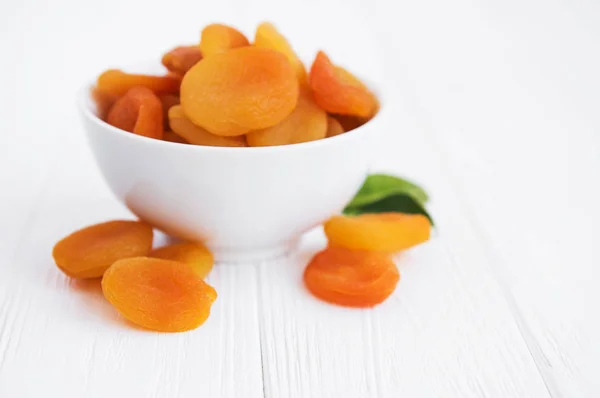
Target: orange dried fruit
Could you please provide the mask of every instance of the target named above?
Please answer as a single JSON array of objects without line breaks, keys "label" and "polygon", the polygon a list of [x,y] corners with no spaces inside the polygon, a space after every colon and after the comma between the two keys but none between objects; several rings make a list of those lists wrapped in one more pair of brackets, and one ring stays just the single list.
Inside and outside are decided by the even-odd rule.
[{"label": "orange dried fruit", "polygon": [[97,80],[97,89],[105,93],[115,95],[120,97],[133,88],[138,86],[142,86],[151,90],[157,95],[170,93],[175,94],[179,92],[179,87],[182,80],[178,77],[173,75],[159,76],[126,73],[120,70],[112,69],[106,71],[99,76]]},{"label": "orange dried fruit", "polygon": [[113,105],[107,116],[107,122],[112,125],[123,130],[139,135],[151,138],[161,139],[163,134],[163,113],[161,101],[149,88],[139,86],[131,89]]},{"label": "orange dried fruit", "polygon": [[369,118],[373,116],[376,111],[378,106],[378,102],[375,96],[360,80],[344,69],[333,64],[324,52],[320,51],[317,55],[311,67],[309,78],[309,82],[314,94],[315,100],[326,112],[351,115]]},{"label": "orange dried fruit", "polygon": [[195,125],[184,115],[182,107],[178,105],[170,108],[169,113],[169,123],[172,130],[178,135],[182,137],[191,144],[206,146],[237,147],[243,147],[247,146],[244,136],[235,136],[231,137],[214,135],[201,127]]},{"label": "orange dried fruit", "polygon": [[176,47],[163,55],[161,62],[170,72],[180,75],[184,75],[189,69],[202,59],[202,54],[198,46],[194,45],[195,46],[182,46]]},{"label": "orange dried fruit", "polygon": [[314,255],[304,271],[304,282],[309,291],[317,297],[325,301],[343,306],[358,307],[372,307],[382,302],[393,293],[400,278],[399,271],[390,257],[384,253],[345,249],[345,248],[330,247]]},{"label": "orange dried fruit", "polygon": [[96,278],[101,277],[111,264],[120,259],[147,255],[152,248],[153,234],[152,228],[148,224],[137,221],[116,220],[93,225],[79,230],[62,239],[54,246],[52,255],[59,269],[69,276],[75,278]]},{"label": "orange dried fruit", "polygon": [[204,323],[210,314],[210,309],[217,296],[216,290],[202,280],[189,265],[176,261],[165,260],[145,257],[137,257],[116,261],[106,272],[102,280],[102,288],[105,298],[128,320],[138,325],[151,330],[162,332],[181,332],[194,329]]},{"label": "orange dried fruit", "polygon": [[330,115],[340,123],[345,132],[353,130],[361,126],[370,120],[367,118],[361,118],[353,116],[347,115]]},{"label": "orange dried fruit", "polygon": [[305,67],[301,60],[298,57],[289,43],[283,35],[277,30],[273,24],[266,22],[259,25],[256,31],[254,44],[256,47],[272,49],[280,52],[285,55],[288,60],[292,65],[300,82],[305,84],[307,81],[307,75]]},{"label": "orange dried fruit", "polygon": [[199,47],[203,55],[206,56],[224,52],[235,48],[249,46],[249,41],[241,32],[234,28],[223,24],[218,24],[217,23],[208,25],[202,30],[200,43]]},{"label": "orange dried fruit", "polygon": [[91,93],[92,99],[94,100],[96,107],[96,114],[100,119],[105,120],[110,110],[114,103],[118,100],[119,96],[106,92],[100,90],[96,87],[93,87]]},{"label": "orange dried fruit", "polygon": [[176,105],[180,104],[179,96],[172,94],[166,94],[159,96],[162,105],[163,115],[163,119],[164,129],[168,131],[169,125],[168,112],[170,108]]},{"label": "orange dried fruit", "polygon": [[279,123],[275,125],[262,130],[253,131],[247,134],[247,141],[250,146],[264,146],[285,145],[311,141],[325,138],[327,130],[327,115],[314,101],[309,91],[301,90],[296,107],[289,116]]},{"label": "orange dried fruit", "polygon": [[206,247],[201,244],[188,242],[183,242],[169,245],[156,249],[149,253],[148,257],[177,261],[190,265],[196,274],[202,278],[205,278],[212,269],[214,261],[213,255]]},{"label": "orange dried fruit", "polygon": [[417,214],[385,213],[365,214],[357,216],[334,216],[324,223],[324,230],[331,246],[342,247],[350,249],[379,251],[384,252],[395,252],[407,249],[428,240],[430,236],[431,224],[425,215]]},{"label": "orange dried fruit", "polygon": [[339,135],[345,133],[344,129],[338,120],[328,115],[327,120],[327,131],[326,135],[327,137],[331,137]]},{"label": "orange dried fruit", "polygon": [[285,57],[277,51],[253,47],[242,47],[207,57],[190,69],[183,79],[181,86],[181,104],[187,118],[195,124],[216,135],[229,136],[243,135],[249,131],[267,128],[280,122],[292,112],[296,105],[298,96],[298,83],[293,69]]},{"label": "orange dried fruit", "polygon": [[184,138],[173,132],[169,130],[165,130],[163,134],[163,140],[166,141],[175,143],[188,144],[188,143]]}]

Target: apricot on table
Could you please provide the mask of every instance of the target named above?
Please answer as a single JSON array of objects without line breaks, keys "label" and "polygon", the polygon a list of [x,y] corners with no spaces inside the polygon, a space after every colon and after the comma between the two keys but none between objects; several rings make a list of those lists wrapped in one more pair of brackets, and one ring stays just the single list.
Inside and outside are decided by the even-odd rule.
[{"label": "apricot on table", "polygon": [[158,76],[126,73],[120,70],[112,69],[104,72],[98,77],[96,87],[99,91],[119,97],[123,95],[132,88],[139,86],[145,87],[151,90],[157,95],[164,94],[175,94],[179,92],[179,87],[181,82],[180,78],[171,74],[164,76]]},{"label": "apricot on table", "polygon": [[247,134],[247,141],[250,146],[269,146],[293,144],[317,140],[325,138],[327,131],[327,115],[314,101],[311,94],[308,90],[301,89],[296,108],[292,112],[289,116],[279,123],[266,129],[253,131]]},{"label": "apricot on table", "polygon": [[300,82],[305,84],[307,81],[307,75],[305,67],[301,60],[298,57],[285,37],[277,30],[273,24],[266,22],[259,25],[256,31],[254,44],[256,47],[273,49],[280,52],[286,56],[288,60],[292,65]]},{"label": "apricot on table", "polygon": [[147,255],[152,248],[153,236],[152,228],[148,224],[137,221],[116,220],[89,226],[72,233],[58,242],[53,248],[52,255],[59,269],[69,276],[75,278],[100,278],[113,262],[124,258]]},{"label": "apricot on table", "polygon": [[298,83],[293,68],[282,54],[273,50],[254,47],[242,47],[207,57],[190,69],[183,79],[181,86],[181,104],[186,117],[193,123],[216,135],[231,136],[243,135],[249,131],[267,128],[280,122],[292,112],[296,105],[298,96]]},{"label": "apricot on table", "polygon": [[193,145],[231,147],[243,147],[247,146],[244,136],[233,136],[231,137],[215,135],[210,133],[203,128],[195,125],[184,115],[182,107],[178,105],[170,108],[169,113],[169,120],[170,128],[178,135],[182,137],[188,142]]},{"label": "apricot on table", "polygon": [[149,89],[142,86],[131,88],[123,97],[118,99],[109,111],[106,121],[113,126],[132,133],[150,138],[161,139],[163,134],[163,111],[160,99]]},{"label": "apricot on table", "polygon": [[189,242],[182,242],[169,245],[158,248],[152,251],[148,255],[148,257],[177,261],[190,265],[195,273],[202,278],[205,278],[212,269],[214,262],[213,254],[202,244]]},{"label": "apricot on table", "polygon": [[187,264],[181,262],[145,257],[136,257],[116,261],[106,272],[102,280],[102,288],[105,298],[128,320],[138,325],[151,330],[162,332],[181,332],[194,329],[204,323],[210,314],[210,309],[217,296],[216,291],[209,285]]},{"label": "apricot on table", "polygon": [[330,246],[342,247],[350,249],[378,251],[391,253],[401,251],[427,241],[430,236],[431,224],[426,216],[419,214],[387,213],[380,213],[376,214],[364,214],[356,216],[334,216],[324,223],[324,230],[329,242]]},{"label": "apricot on table", "polygon": [[330,113],[335,113],[368,118],[372,117],[375,113],[378,106],[378,102],[375,96],[361,81],[346,70],[333,64],[324,52],[319,51],[312,65],[309,76],[309,82],[314,94],[315,100],[323,109]]},{"label": "apricot on table", "polygon": [[313,295],[325,301],[343,306],[358,307],[372,307],[382,302],[393,293],[400,278],[399,272],[395,264],[387,254],[378,252],[373,252],[335,247],[330,247],[314,255],[306,268],[303,276],[306,287]]},{"label": "apricot on table", "polygon": [[201,38],[199,47],[202,54],[205,56],[221,53],[234,48],[249,46],[249,41],[244,35],[235,28],[222,24],[215,23],[206,26],[201,33]]},{"label": "apricot on table", "polygon": [[173,49],[163,55],[161,62],[170,72],[183,76],[193,66],[202,59],[202,54],[198,45],[192,46],[180,46]]}]

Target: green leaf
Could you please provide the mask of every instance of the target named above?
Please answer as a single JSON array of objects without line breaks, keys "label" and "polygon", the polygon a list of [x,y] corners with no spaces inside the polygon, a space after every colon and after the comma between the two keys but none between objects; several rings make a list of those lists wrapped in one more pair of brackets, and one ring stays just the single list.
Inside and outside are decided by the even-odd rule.
[{"label": "green leaf", "polygon": [[423,206],[428,200],[428,195],[422,188],[411,182],[398,177],[382,174],[369,175],[358,192],[347,207],[357,207],[380,201],[387,197],[395,195],[406,195],[411,197],[417,202]]},{"label": "green leaf", "polygon": [[368,213],[376,213],[395,212],[413,214],[423,214],[428,218],[432,226],[434,225],[433,220],[422,204],[412,196],[407,194],[393,194],[377,201],[358,206],[352,205],[353,201],[342,212],[347,215],[358,215]]}]

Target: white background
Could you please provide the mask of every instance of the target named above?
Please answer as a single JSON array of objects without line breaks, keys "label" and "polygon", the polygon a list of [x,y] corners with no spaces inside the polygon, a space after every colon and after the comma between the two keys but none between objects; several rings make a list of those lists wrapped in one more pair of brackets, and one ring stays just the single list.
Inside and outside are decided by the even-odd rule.
[{"label": "white background", "polygon": [[[600,397],[600,271],[599,236],[600,206],[600,3],[594,0],[310,1],[289,3],[274,0],[148,1],[2,0],[0,8],[0,397],[333,397]],[[209,278],[220,294],[207,323],[189,334],[163,335],[132,328],[104,301],[96,284],[70,281],[55,268],[49,252],[58,239],[80,226],[130,215],[108,192],[87,148],[75,106],[75,90],[104,69],[156,57],[173,45],[197,42],[202,25],[215,21],[235,25],[251,35],[260,20],[274,21],[303,57],[311,59],[318,48],[326,49],[334,61],[381,84],[389,100],[385,136],[373,169],[402,175],[421,182],[432,195],[430,209],[439,227],[432,241],[396,258],[403,277],[394,295],[380,307],[365,311],[340,308],[321,303],[306,293],[299,278],[307,258],[324,243],[319,230],[308,236],[299,252],[291,258],[268,263],[216,268]]]}]

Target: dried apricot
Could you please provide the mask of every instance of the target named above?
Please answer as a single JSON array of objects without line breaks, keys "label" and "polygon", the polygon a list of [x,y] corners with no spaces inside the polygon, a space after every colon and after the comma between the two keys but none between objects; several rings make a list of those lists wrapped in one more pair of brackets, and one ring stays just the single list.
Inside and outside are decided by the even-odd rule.
[{"label": "dried apricot", "polygon": [[202,54],[198,46],[179,46],[164,54],[161,61],[164,66],[171,72],[176,74],[183,75],[198,62],[202,59]]},{"label": "dried apricot", "polygon": [[346,133],[347,132],[353,130],[361,126],[366,123],[370,119],[366,118],[362,118],[348,115],[330,115],[338,121]]},{"label": "dried apricot", "polygon": [[148,329],[163,332],[181,332],[194,329],[204,323],[210,314],[210,309],[217,296],[216,291],[196,274],[190,266],[181,262],[144,257],[138,257],[116,261],[106,272],[102,280],[102,289],[105,297],[125,318],[138,325]]},{"label": "dried apricot", "polygon": [[298,83],[293,69],[285,57],[277,51],[253,47],[243,47],[207,57],[190,69],[183,79],[181,86],[181,104],[186,116],[195,124],[216,135],[229,136],[243,135],[249,131],[267,128],[280,122],[292,112],[296,105],[298,96]]},{"label": "dried apricot", "polygon": [[345,133],[344,129],[338,120],[328,115],[327,120],[327,131],[326,135],[327,137],[331,137]]},{"label": "dried apricot", "polygon": [[372,307],[382,302],[393,293],[400,278],[399,271],[390,257],[383,253],[330,247],[314,255],[304,272],[304,281],[306,286],[311,293],[322,300],[339,305],[354,307]]},{"label": "dried apricot", "polygon": [[235,28],[222,24],[210,24],[203,29],[201,33],[200,49],[203,55],[206,56],[224,52],[234,48],[249,46],[249,41],[244,35]]},{"label": "dried apricot", "polygon": [[96,107],[96,115],[101,119],[105,121],[109,111],[113,105],[118,99],[119,97],[116,95],[99,90],[97,87],[93,87],[91,93],[92,99],[94,100]]},{"label": "dried apricot", "polygon": [[161,101],[149,88],[139,86],[131,89],[113,105],[107,116],[107,122],[117,128],[150,138],[161,139],[163,134],[163,113]]},{"label": "dried apricot", "polygon": [[73,233],[59,241],[54,247],[52,254],[58,268],[70,277],[79,278],[96,278],[101,277],[111,264],[120,259],[147,255],[152,248],[153,234],[152,228],[146,223],[135,221],[116,220],[89,226]]},{"label": "dried apricot", "polygon": [[180,104],[179,96],[171,94],[165,94],[160,96],[159,97],[162,105],[164,129],[167,130],[169,129],[169,125],[168,112],[170,108],[176,105]]},{"label": "dried apricot", "polygon": [[126,73],[120,70],[112,69],[104,72],[98,77],[96,87],[101,91],[108,94],[112,94],[120,97],[134,87],[142,86],[152,90],[155,94],[178,93],[181,80],[180,78],[171,74],[164,76],[158,76]]},{"label": "dried apricot", "polygon": [[148,257],[157,258],[182,262],[190,265],[196,274],[202,278],[206,277],[212,269],[214,261],[212,253],[203,245],[196,243],[184,242],[169,245],[156,249],[149,253]]},{"label": "dried apricot", "polygon": [[331,246],[345,247],[351,249],[387,252],[395,252],[403,250],[427,241],[430,235],[431,224],[425,215],[418,214],[385,213],[365,214],[357,216],[334,216],[324,224],[324,229]]},{"label": "dried apricot", "polygon": [[165,95],[160,95],[159,98],[163,107],[163,109],[165,112],[165,116],[167,115],[168,111],[172,106],[179,105],[180,103],[180,99],[178,95],[170,94],[163,94]]},{"label": "dried apricot", "polygon": [[261,130],[253,131],[247,134],[247,141],[250,146],[264,146],[285,145],[311,141],[325,138],[327,129],[327,115],[314,101],[309,91],[301,90],[296,107],[292,113],[282,121],[274,126]]},{"label": "dried apricot", "polygon": [[236,136],[230,137],[214,135],[210,133],[201,127],[195,125],[184,115],[182,107],[178,104],[177,106],[171,107],[169,111],[169,121],[171,129],[178,135],[182,137],[191,144],[206,146],[237,147],[246,147],[246,142],[244,136]]},{"label": "dried apricot", "polygon": [[165,130],[163,134],[163,140],[166,141],[175,143],[188,144],[188,141],[187,141],[182,137],[175,133],[169,130]]},{"label": "dried apricot", "polygon": [[307,74],[303,63],[298,57],[285,37],[279,33],[275,27],[270,23],[265,22],[259,25],[256,32],[254,44],[256,47],[273,49],[284,54],[292,65],[300,82],[303,83],[307,82]]},{"label": "dried apricot", "polygon": [[369,118],[375,113],[378,105],[377,97],[359,80],[349,72],[342,68],[334,65],[324,52],[320,51],[317,55],[311,67],[309,78],[309,83],[313,90],[316,102],[327,112],[352,115]]}]

